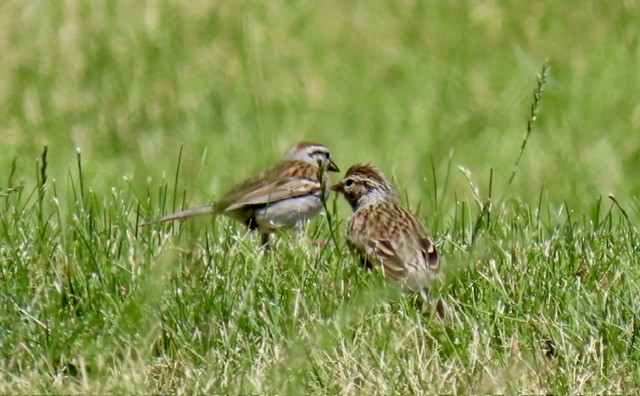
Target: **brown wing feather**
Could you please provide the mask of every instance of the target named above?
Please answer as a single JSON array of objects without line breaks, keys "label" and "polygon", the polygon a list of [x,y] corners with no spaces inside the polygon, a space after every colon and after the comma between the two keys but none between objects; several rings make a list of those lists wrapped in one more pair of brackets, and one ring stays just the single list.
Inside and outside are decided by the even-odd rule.
[{"label": "brown wing feather", "polygon": [[399,248],[396,243],[390,240],[377,240],[372,242],[370,248],[376,256],[383,267],[386,276],[390,277],[393,281],[402,281],[406,279],[408,275],[408,269],[403,259],[402,254],[399,254]]},{"label": "brown wing feather", "polygon": [[320,184],[315,181],[304,179],[297,179],[293,180],[286,180],[263,186],[253,191],[250,191],[225,209],[227,211],[231,211],[249,206],[262,205],[300,196],[316,193],[320,192]]},{"label": "brown wing feather", "polygon": [[431,275],[439,270],[438,254],[424,227],[413,214],[404,208],[396,201],[391,202],[385,201],[361,209],[350,220],[348,237],[351,241],[370,262],[379,264],[387,277],[394,281],[407,283],[416,288],[425,287]]},{"label": "brown wing feather", "polygon": [[440,272],[440,265],[439,256],[436,248],[430,238],[425,236],[420,239],[421,253],[425,263],[427,264],[430,270],[434,273]]},{"label": "brown wing feather", "polygon": [[261,205],[313,193],[319,192],[320,184],[317,180],[317,168],[310,164],[300,161],[282,161],[257,176],[249,179],[236,186],[224,195],[216,204],[216,208],[220,211],[234,211],[248,206]]}]

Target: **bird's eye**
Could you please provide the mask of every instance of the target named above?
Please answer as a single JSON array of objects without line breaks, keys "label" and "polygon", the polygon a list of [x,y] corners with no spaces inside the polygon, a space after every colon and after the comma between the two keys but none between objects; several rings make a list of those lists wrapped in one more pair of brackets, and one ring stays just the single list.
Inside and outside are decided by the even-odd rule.
[{"label": "bird's eye", "polygon": [[348,179],[345,183],[346,188],[347,187],[351,187],[353,184],[354,183],[352,179]]},{"label": "bird's eye", "polygon": [[326,152],[328,153],[325,153],[325,157],[328,159],[330,159],[330,153]]}]

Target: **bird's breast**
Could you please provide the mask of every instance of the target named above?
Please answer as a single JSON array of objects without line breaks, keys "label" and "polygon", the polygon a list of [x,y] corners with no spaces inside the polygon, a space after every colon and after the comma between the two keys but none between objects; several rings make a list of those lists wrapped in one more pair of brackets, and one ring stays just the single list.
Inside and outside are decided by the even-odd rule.
[{"label": "bird's breast", "polygon": [[305,195],[276,202],[257,209],[255,212],[255,218],[261,232],[270,232],[279,229],[289,229],[296,228],[321,212],[322,208],[322,202],[319,195]]}]

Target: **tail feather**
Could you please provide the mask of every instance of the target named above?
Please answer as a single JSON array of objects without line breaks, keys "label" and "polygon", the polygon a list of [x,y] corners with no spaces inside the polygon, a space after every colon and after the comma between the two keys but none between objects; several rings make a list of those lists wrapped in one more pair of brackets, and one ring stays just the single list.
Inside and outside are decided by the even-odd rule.
[{"label": "tail feather", "polygon": [[213,205],[206,205],[198,207],[186,209],[185,210],[170,214],[142,223],[141,226],[146,226],[152,224],[171,221],[207,214],[215,213],[215,209]]}]

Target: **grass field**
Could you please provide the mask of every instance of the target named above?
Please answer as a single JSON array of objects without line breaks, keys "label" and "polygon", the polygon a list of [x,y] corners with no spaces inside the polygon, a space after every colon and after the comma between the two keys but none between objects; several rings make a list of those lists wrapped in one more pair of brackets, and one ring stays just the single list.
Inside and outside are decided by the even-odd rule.
[{"label": "grass field", "polygon": [[[330,394],[511,393],[632,393],[640,387],[640,259],[640,42],[638,2],[563,2],[283,1],[178,2],[169,0],[92,2],[8,1],[0,4],[0,305],[0,393],[231,393]],[[312,239],[330,239],[325,215],[310,224],[305,236],[279,235],[273,255],[262,256],[258,238],[230,220],[196,219],[161,227],[137,228],[141,221],[181,207],[208,203],[239,181],[274,162],[286,148],[301,139],[326,143],[343,171],[356,162],[373,161],[393,177],[405,203],[422,218],[436,239],[446,269],[433,288],[449,308],[443,319],[359,266],[344,245],[344,224],[351,211],[342,200],[329,202],[339,242],[316,247]],[[538,77],[547,58],[551,68],[526,147],[522,149]],[[523,153],[514,180],[508,182],[519,154]]]}]

